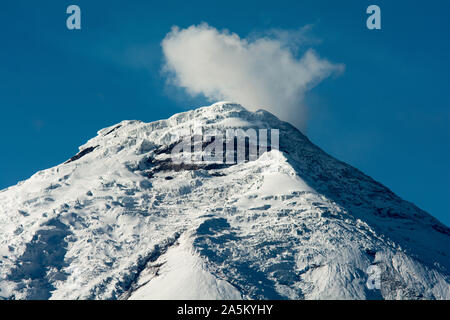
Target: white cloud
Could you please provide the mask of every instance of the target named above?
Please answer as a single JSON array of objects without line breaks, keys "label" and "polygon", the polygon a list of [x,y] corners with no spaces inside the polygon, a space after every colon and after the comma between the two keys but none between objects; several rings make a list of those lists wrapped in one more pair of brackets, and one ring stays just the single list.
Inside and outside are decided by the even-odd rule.
[{"label": "white cloud", "polygon": [[292,43],[286,40],[291,39],[286,33],[272,32],[270,36],[260,36],[249,39],[242,39],[236,34],[225,31],[220,31],[204,23],[184,29],[173,27],[162,42],[162,47],[166,62],[164,70],[169,73],[171,84],[184,88],[191,96],[202,94],[212,101],[225,100],[237,102],[251,110],[263,108],[272,112],[284,120],[288,120],[300,127],[304,124],[305,114],[304,95],[312,87],[333,73],[343,70],[343,66],[332,63],[320,57],[312,50],[307,50],[301,58],[297,58]]}]

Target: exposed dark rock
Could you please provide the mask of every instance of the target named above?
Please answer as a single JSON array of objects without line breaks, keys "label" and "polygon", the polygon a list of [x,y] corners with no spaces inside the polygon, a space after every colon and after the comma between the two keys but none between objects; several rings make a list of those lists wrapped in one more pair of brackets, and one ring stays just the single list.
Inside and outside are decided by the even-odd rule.
[{"label": "exposed dark rock", "polygon": [[99,145],[93,147],[89,147],[81,151],[64,163],[65,164],[75,161],[90,153],[95,150],[98,146]]},{"label": "exposed dark rock", "polygon": [[115,131],[121,127],[121,125],[119,125],[115,127],[105,134],[104,136],[106,136]]}]

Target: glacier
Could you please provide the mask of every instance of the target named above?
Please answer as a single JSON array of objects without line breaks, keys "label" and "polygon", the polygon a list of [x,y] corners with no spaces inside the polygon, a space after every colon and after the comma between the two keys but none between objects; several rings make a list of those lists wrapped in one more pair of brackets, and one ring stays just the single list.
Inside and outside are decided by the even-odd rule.
[{"label": "glacier", "polygon": [[[450,229],[429,214],[399,197],[387,188],[355,168],[336,159],[324,152],[293,126],[264,110],[250,112],[237,103],[221,102],[178,114],[167,119],[154,122],[126,121],[99,131],[98,135],[79,148],[80,152],[63,164],[38,172],[27,180],[0,191],[0,299],[450,299]],[[224,166],[172,166],[168,160],[170,149],[183,132],[199,126],[215,131],[230,128],[279,129],[279,150],[269,150],[253,161]],[[368,285],[374,267],[377,271],[377,287]]]}]

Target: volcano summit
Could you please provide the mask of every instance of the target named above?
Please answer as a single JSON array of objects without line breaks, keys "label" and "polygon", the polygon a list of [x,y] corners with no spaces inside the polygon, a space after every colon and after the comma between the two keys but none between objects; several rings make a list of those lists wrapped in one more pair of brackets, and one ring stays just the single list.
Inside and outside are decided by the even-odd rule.
[{"label": "volcano summit", "polygon": [[[450,229],[411,203],[403,200],[381,184],[349,165],[335,159],[310,142],[299,130],[265,111],[250,112],[238,104],[224,102],[175,115],[168,119],[150,123],[127,121],[99,131],[98,135],[79,148],[80,152],[63,164],[37,173],[27,180],[0,192],[0,298],[7,299],[450,299]],[[232,130],[279,130],[279,145],[274,149],[257,140],[256,145],[245,142],[244,161],[232,161],[221,163],[175,163],[172,158],[174,148],[182,138],[199,127],[210,132]],[[252,147],[267,147],[255,157],[250,157]]]}]

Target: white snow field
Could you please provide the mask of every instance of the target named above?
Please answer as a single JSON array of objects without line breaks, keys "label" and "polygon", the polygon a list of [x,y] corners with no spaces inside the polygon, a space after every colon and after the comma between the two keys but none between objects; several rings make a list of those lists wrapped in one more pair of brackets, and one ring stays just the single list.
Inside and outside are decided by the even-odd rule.
[{"label": "white snow field", "polygon": [[[0,299],[450,299],[450,229],[411,203],[401,199],[384,186],[354,168],[331,157],[309,141],[300,131],[265,111],[249,112],[238,104],[222,102],[150,123],[127,121],[99,131],[98,135],[79,148],[81,152],[64,164],[38,172],[27,180],[0,192]],[[280,148],[263,153],[257,160],[237,164],[210,166],[177,166],[170,162],[170,150],[184,132],[200,127],[218,130],[229,128],[280,129]],[[368,287],[369,267],[377,270],[377,286]]]}]

